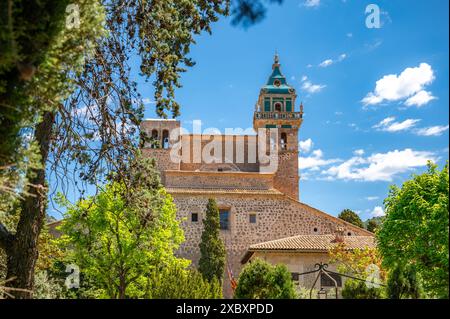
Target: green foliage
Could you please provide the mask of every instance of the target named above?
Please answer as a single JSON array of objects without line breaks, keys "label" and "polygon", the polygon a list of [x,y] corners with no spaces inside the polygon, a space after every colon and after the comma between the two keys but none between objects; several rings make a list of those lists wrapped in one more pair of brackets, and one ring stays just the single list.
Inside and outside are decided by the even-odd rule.
[{"label": "green foliage", "polygon": [[149,276],[153,272],[172,266],[186,267],[189,263],[187,260],[176,258],[174,252],[185,238],[176,218],[176,210],[171,197],[161,186],[159,179],[155,174],[154,162],[144,160],[139,164],[131,165],[128,188],[123,183],[112,182],[104,187],[96,196],[81,200],[75,205],[71,205],[60,195],[59,202],[68,208],[63,222],[60,228],[64,235],[60,239],[60,243],[68,249],[68,259],[78,265],[85,274],[96,281],[97,285],[103,289],[104,297],[114,298],[143,297]]},{"label": "green foliage", "polygon": [[362,221],[358,215],[356,213],[349,209],[344,209],[337,217],[352,224],[361,228],[364,228],[364,225]]},{"label": "green foliage", "polygon": [[296,294],[293,282],[290,273],[285,265],[279,265],[273,266],[266,262],[259,259],[253,260],[245,266],[239,276],[238,283],[234,297],[238,299],[291,299],[296,298]]},{"label": "green foliage", "polygon": [[65,288],[63,284],[62,280],[57,279],[53,278],[49,275],[47,271],[38,271],[35,275],[35,282],[33,294],[34,299],[65,299]]},{"label": "green foliage", "polygon": [[404,266],[397,266],[390,271],[389,274],[387,284],[387,294],[390,299],[408,299],[406,298],[418,299],[422,297],[423,293],[421,281],[420,277],[417,273],[414,266],[408,265]]},{"label": "green foliage", "polygon": [[206,280],[199,272],[193,269],[186,270],[179,267],[168,267],[152,274],[149,279],[149,285],[146,297],[153,299],[218,299],[222,298],[222,289],[220,281],[214,278],[210,281]]},{"label": "green foliage", "polygon": [[343,299],[379,299],[383,298],[383,290],[380,286],[379,288],[373,287],[368,287],[365,282],[357,280],[350,279],[346,280],[343,288],[341,292]]},{"label": "green foliage", "polygon": [[215,199],[209,199],[206,210],[206,217],[203,221],[204,228],[202,234],[199,246],[201,255],[199,261],[199,272],[209,281],[216,279],[222,282],[225,264],[226,253],[224,244],[220,236],[220,222],[219,211]]},{"label": "green foliage", "polygon": [[371,219],[367,221],[366,229],[371,232],[374,233],[375,233],[375,232],[379,226],[379,224],[373,219]]},{"label": "green foliage", "polygon": [[426,294],[432,297],[448,298],[449,280],[449,180],[448,162],[440,172],[435,164],[429,163],[427,172],[420,175],[416,175],[410,180],[405,182],[401,189],[392,185],[388,197],[385,201],[386,209],[386,215],[382,227],[377,233],[378,246],[383,258],[383,265],[390,270],[395,268],[398,264],[414,266],[418,274],[423,280],[424,289]]}]

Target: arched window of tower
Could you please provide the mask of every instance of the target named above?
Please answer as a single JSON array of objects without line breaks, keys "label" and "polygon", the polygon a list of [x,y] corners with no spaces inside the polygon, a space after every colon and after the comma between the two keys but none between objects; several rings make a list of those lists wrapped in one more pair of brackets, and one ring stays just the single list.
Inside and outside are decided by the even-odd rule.
[{"label": "arched window of tower", "polygon": [[151,148],[157,148],[159,147],[158,134],[159,136],[158,131],[159,130],[154,129],[153,128],[151,135]]},{"label": "arched window of tower", "polygon": [[163,147],[164,149],[168,149],[170,147],[169,138],[169,131],[167,130],[163,130],[162,140],[163,142]]},{"label": "arched window of tower", "polygon": [[284,131],[283,133],[282,131],[280,141],[280,145],[282,150],[286,150],[287,148],[287,135]]},{"label": "arched window of tower", "polygon": [[282,110],[282,103],[280,102],[276,102],[274,105],[275,111],[277,112],[281,112]]}]

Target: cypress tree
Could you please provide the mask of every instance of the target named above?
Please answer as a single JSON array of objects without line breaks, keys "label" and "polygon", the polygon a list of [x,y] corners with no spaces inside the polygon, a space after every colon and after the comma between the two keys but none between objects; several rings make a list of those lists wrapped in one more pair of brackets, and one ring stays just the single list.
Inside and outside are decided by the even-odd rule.
[{"label": "cypress tree", "polygon": [[202,233],[200,245],[199,243],[201,255],[199,262],[199,271],[208,281],[212,281],[215,278],[221,282],[223,276],[225,264],[225,247],[220,235],[220,222],[219,211],[215,199],[209,198],[206,211],[206,217],[203,221],[204,228]]}]

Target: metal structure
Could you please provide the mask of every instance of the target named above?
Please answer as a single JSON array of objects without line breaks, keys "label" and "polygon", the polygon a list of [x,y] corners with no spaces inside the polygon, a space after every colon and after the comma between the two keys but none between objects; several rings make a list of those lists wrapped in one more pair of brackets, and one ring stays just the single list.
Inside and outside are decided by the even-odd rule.
[{"label": "metal structure", "polygon": [[[328,264],[320,262],[315,264],[315,269],[314,270],[298,274],[298,276],[301,276],[310,274],[317,273],[317,275],[310,290],[310,299],[312,299],[312,293],[315,286],[318,280],[321,276],[323,274],[329,278],[333,282],[335,291],[335,298],[338,299],[338,286],[337,281],[330,275],[335,275],[369,283],[373,285],[375,284],[381,286],[385,286],[384,284],[378,283],[374,283],[374,282],[349,275],[332,271],[326,269],[328,268]],[[323,288],[320,280],[318,296],[320,300],[323,295],[327,299],[327,292]]]}]

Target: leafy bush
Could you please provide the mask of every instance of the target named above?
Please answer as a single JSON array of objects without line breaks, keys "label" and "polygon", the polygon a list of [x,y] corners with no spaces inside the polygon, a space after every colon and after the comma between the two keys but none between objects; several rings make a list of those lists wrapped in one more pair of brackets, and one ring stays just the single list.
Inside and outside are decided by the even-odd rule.
[{"label": "leafy bush", "polygon": [[62,281],[53,277],[49,275],[47,271],[38,271],[35,275],[35,281],[34,285],[33,298],[38,299],[65,299],[65,288]]},{"label": "leafy bush", "polygon": [[146,297],[153,299],[217,299],[222,298],[222,290],[221,283],[215,277],[210,281],[206,280],[199,272],[193,269],[187,270],[177,267],[169,267],[158,273],[154,273],[149,280],[149,286]]},{"label": "leafy bush", "polygon": [[341,292],[343,299],[379,299],[383,298],[383,288],[368,287],[366,283],[358,280],[348,279],[345,283],[343,288]]},{"label": "leafy bush", "polygon": [[296,294],[293,282],[290,273],[285,265],[279,265],[273,266],[266,262],[259,259],[255,259],[245,266],[239,276],[238,283],[234,297],[240,299],[292,299],[296,298]]}]

